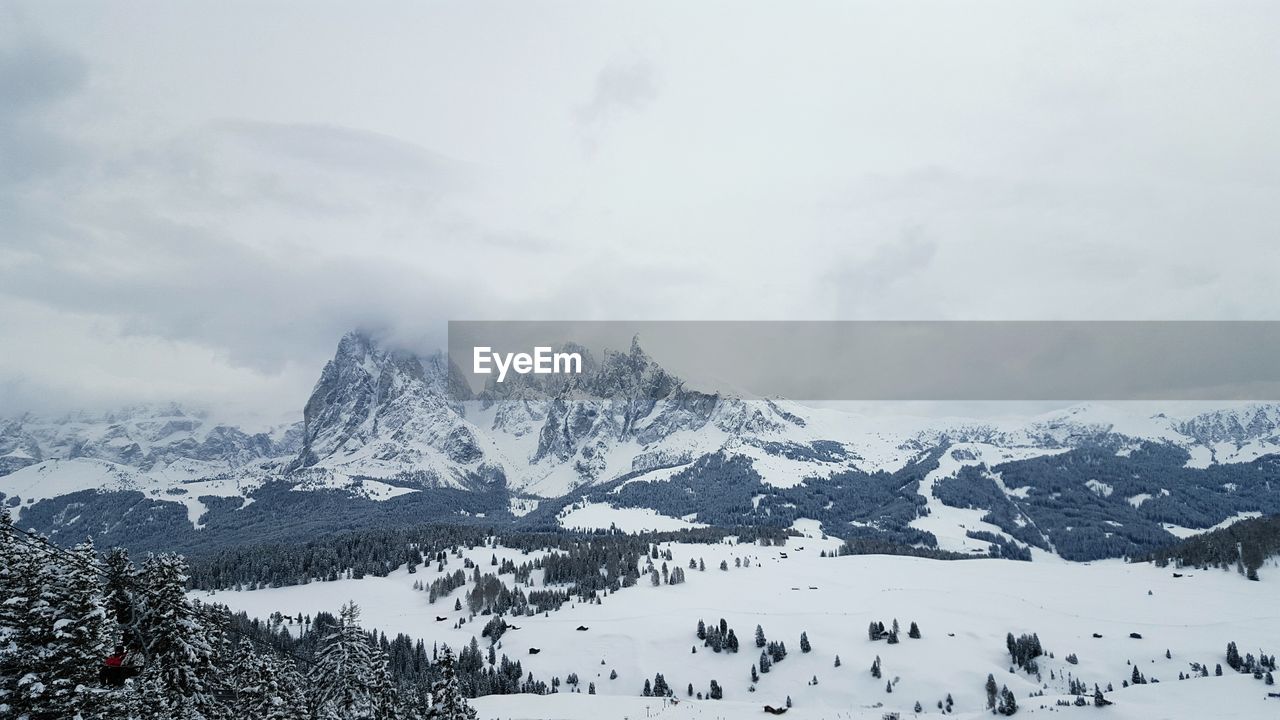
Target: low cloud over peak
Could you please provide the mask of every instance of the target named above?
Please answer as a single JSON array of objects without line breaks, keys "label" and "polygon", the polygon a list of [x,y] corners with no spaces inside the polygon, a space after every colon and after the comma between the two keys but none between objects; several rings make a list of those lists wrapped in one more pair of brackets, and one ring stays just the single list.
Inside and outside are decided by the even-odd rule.
[{"label": "low cloud over peak", "polygon": [[502,24],[475,7],[406,4],[387,14],[186,4],[161,10],[122,3],[75,9],[44,3],[11,4],[0,43],[0,399],[8,410],[149,400],[293,408],[345,330],[367,326],[419,349],[443,347],[447,319],[1275,318],[1280,297],[1268,259],[1280,224],[1274,197],[1280,158],[1280,94],[1274,33],[1280,10],[1261,4],[1205,21],[1185,8],[1085,10],[1070,1],[960,9],[938,6],[928,16],[891,4],[832,7],[749,4],[733,17],[685,3],[625,9],[593,5],[563,16],[515,6]]}]

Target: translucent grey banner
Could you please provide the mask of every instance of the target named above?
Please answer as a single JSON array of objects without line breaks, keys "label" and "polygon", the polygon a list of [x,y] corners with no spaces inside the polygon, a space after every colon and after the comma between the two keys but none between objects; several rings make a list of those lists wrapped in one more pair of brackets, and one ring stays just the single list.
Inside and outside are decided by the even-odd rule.
[{"label": "translucent grey banner", "polygon": [[692,390],[815,401],[1280,400],[1280,322],[1272,321],[785,321],[767,322],[697,321],[450,321],[449,355],[465,382],[454,383],[459,398],[485,391],[505,395],[518,386],[554,393],[577,384],[602,382],[602,374],[653,378],[658,368],[674,378],[658,377],[662,383],[677,382]]}]

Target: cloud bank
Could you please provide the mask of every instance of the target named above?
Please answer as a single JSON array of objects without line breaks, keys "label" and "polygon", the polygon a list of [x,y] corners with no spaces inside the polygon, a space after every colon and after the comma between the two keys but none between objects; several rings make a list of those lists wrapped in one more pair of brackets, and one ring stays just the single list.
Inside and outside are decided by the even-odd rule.
[{"label": "cloud bank", "polygon": [[170,399],[248,412],[296,412],[341,332],[363,326],[414,349],[442,348],[447,319],[1277,319],[1280,305],[1272,258],[1280,226],[1280,86],[1280,8],[1271,3],[1163,3],[1153,8],[1057,1],[1048,3],[789,5],[587,4],[549,7],[403,3],[376,13],[320,3],[303,15],[288,7],[8,4],[0,15],[0,249],[0,408],[8,414]]}]

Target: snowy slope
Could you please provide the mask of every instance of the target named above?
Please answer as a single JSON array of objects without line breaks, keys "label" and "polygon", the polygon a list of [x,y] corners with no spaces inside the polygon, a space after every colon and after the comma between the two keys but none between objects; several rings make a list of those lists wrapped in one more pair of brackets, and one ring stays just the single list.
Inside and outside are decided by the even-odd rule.
[{"label": "snowy slope", "polygon": [[188,520],[198,528],[206,507],[199,497],[247,497],[261,482],[252,476],[211,473],[206,477],[199,471],[203,468],[193,468],[181,463],[155,466],[149,473],[106,461],[86,458],[67,460],[49,460],[28,466],[0,478],[0,492],[19,504],[19,518],[22,508],[43,500],[84,491],[136,491],[151,499],[179,503],[186,507]]},{"label": "snowy slope", "polygon": [[706,525],[679,518],[673,518],[662,515],[653,510],[645,508],[617,508],[605,503],[583,503],[567,508],[557,518],[559,526],[571,530],[615,529],[630,533],[652,531],[670,531],[696,527],[704,527]]},{"label": "snowy slope", "polygon": [[[1213,678],[1211,692],[1193,683],[1147,685],[1126,689],[1122,705],[1106,708],[1104,713],[1090,705],[1083,707],[1054,707],[1055,696],[1042,697],[1033,705],[1028,703],[1021,705],[1017,717],[1037,717],[1093,720],[1102,717],[1112,720],[1248,720],[1274,715],[1278,702],[1260,692],[1256,681],[1244,676]],[[645,697],[625,698],[560,693],[546,696],[528,695],[490,696],[472,701],[480,719],[529,720],[629,720],[639,718],[661,718],[665,720],[718,720],[767,717],[761,710],[763,702],[681,700],[676,705]],[[882,720],[887,709],[813,707],[801,705],[789,710],[785,717],[794,720]],[[991,712],[957,712],[943,716],[933,707],[919,713],[900,711],[902,718],[954,718],[972,720],[991,718]]]},{"label": "snowy slope", "polygon": [[[938,467],[926,475],[919,493],[926,499],[929,514],[911,521],[911,526],[931,532],[937,537],[939,549],[965,553],[985,552],[990,543],[965,536],[967,530],[983,531],[1008,538],[999,527],[983,521],[986,510],[952,507],[940,502],[934,494],[934,487],[939,480],[956,475],[962,467],[985,464],[989,467],[1003,462],[1058,453],[1066,449],[1049,449],[1032,447],[1004,448],[984,443],[960,443],[951,447],[940,459]],[[1006,490],[1006,494],[1017,492]]]},{"label": "snowy slope", "polygon": [[[664,711],[666,717],[738,717],[758,714],[761,703],[780,705],[791,696],[797,717],[878,717],[893,709],[910,718],[916,700],[929,710],[950,692],[959,717],[983,716],[983,684],[989,672],[1014,691],[1026,713],[1065,694],[1064,674],[1116,688],[1106,718],[1266,716],[1263,684],[1248,677],[1177,679],[1190,662],[1222,663],[1225,644],[1233,639],[1255,652],[1258,643],[1272,651],[1280,641],[1280,614],[1275,610],[1276,572],[1265,572],[1261,582],[1247,582],[1235,574],[1213,570],[1175,579],[1167,569],[1109,561],[1091,564],[1029,563],[990,560],[938,561],[888,556],[818,557],[835,544],[815,534],[781,547],[670,544],[674,565],[685,567],[691,558],[705,561],[707,572],[690,571],[683,585],[650,587],[646,582],[605,597],[602,604],[577,605],[546,616],[520,618],[499,648],[541,679],[579,674],[584,695],[544,698],[488,698],[476,702],[485,717],[633,717],[647,705],[651,715],[663,702],[638,696],[645,678],[661,672],[683,702],[687,683],[704,692],[712,678],[724,686],[725,702],[686,702]],[[464,588],[432,604],[411,583],[437,576],[429,567],[412,576],[402,569],[387,577],[244,592],[217,592],[210,599],[257,616],[333,610],[348,598],[360,603],[367,626],[458,646],[480,634],[481,621],[454,628],[453,597],[461,597]],[[1040,657],[1046,698],[1030,698],[1042,685],[1024,673],[1010,673],[1004,635],[1035,632],[1055,658]],[[790,653],[750,691],[749,669],[759,656],[750,639],[758,623],[769,639],[784,640]],[[697,619],[715,622],[723,616],[744,642],[740,654],[714,654],[695,639]],[[867,623],[896,619],[904,625],[903,641],[893,646],[867,640]],[[1121,689],[1133,667],[1160,684]],[[614,703],[586,696],[586,682],[594,682],[600,696],[626,696]],[[867,669],[876,656],[881,656],[885,678],[874,680]],[[484,568],[493,549],[477,548],[470,555]],[[904,629],[915,620],[924,637],[907,640]],[[800,632],[807,632],[814,651],[800,653]],[[735,568],[734,558],[751,558],[751,567]],[[1078,666],[1064,662],[1070,652],[1079,655]],[[498,551],[499,557],[520,558],[514,551]],[[727,559],[729,571],[714,569]]]}]

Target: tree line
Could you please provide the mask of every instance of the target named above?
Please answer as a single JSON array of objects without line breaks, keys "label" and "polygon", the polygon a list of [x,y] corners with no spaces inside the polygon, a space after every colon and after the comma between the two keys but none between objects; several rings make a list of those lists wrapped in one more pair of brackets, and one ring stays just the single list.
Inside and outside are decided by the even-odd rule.
[{"label": "tree line", "polygon": [[[445,646],[429,661],[420,656],[417,679],[394,673],[389,642],[359,627],[359,608],[349,603],[337,618],[325,614],[312,621],[305,654],[302,642],[217,606],[204,605],[187,598],[186,563],[177,555],[150,555],[138,566],[119,548],[101,556],[89,541],[67,550],[14,527],[7,511],[0,511],[0,628],[0,715],[26,720],[88,720],[130,718],[145,720],[227,720],[245,717],[269,720],[459,720],[476,717],[467,703],[452,651]],[[404,653],[407,639],[398,641],[398,650]]]}]

